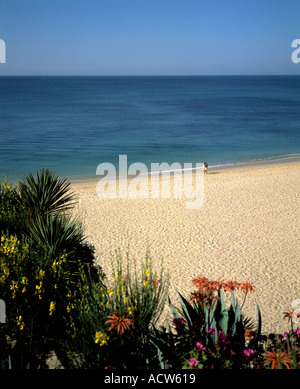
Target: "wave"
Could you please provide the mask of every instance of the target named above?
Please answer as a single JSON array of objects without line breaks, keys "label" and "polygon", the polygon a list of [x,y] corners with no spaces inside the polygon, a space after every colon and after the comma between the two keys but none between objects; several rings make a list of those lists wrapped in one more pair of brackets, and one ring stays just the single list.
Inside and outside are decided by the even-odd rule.
[{"label": "wave", "polygon": [[[264,164],[271,163],[276,163],[292,161],[300,160],[300,153],[298,154],[291,154],[279,156],[275,156],[250,160],[246,161],[241,161],[226,163],[210,165],[209,168],[211,170],[215,170],[235,167],[248,166]],[[142,173],[141,176],[146,175],[155,175],[160,174],[179,173],[184,171],[188,172],[189,171],[193,171],[202,170],[203,161],[195,165],[201,165],[201,166],[188,168],[174,169],[165,170],[151,171],[146,173]]]},{"label": "wave", "polygon": [[[275,156],[245,161],[240,161],[227,163],[215,164],[209,166],[209,170],[217,170],[233,168],[252,166],[258,165],[280,163],[298,161],[300,161],[300,153],[291,154],[279,156]],[[197,165],[199,166],[185,168],[161,170],[149,171],[134,175],[122,176],[117,175],[117,177],[104,176],[106,180],[130,178],[137,177],[135,176],[145,177],[155,175],[178,174],[186,172],[193,172],[202,170],[203,162],[199,163],[193,165]],[[98,176],[97,178],[93,177],[84,177],[72,178],[71,181],[73,183],[86,182],[97,181],[104,177]]]}]

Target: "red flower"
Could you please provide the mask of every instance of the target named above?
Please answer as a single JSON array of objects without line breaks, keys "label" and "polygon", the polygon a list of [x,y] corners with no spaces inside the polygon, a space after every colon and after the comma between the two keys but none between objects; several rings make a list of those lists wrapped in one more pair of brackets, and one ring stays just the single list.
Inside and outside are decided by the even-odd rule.
[{"label": "red flower", "polygon": [[108,316],[109,320],[106,321],[106,324],[111,324],[109,328],[108,329],[109,331],[113,329],[115,327],[117,327],[117,333],[121,333],[120,332],[123,334],[125,330],[129,330],[130,329],[129,326],[134,324],[132,320],[125,317],[124,316],[122,317],[116,314],[112,316]]},{"label": "red flower", "polygon": [[226,291],[232,291],[230,292],[234,291],[240,287],[240,284],[235,281],[224,281],[222,285],[222,286],[225,292]]},{"label": "red flower", "polygon": [[[287,369],[291,369],[290,364],[291,361],[287,353],[285,352],[280,353],[282,354],[277,353],[274,351],[268,351],[268,352],[261,354],[267,358],[267,359],[264,364],[265,366],[268,365],[269,362],[271,369],[275,369],[280,366],[280,362],[281,360],[282,365],[284,365]],[[279,361],[279,357],[280,357],[280,361]]]},{"label": "red flower", "polygon": [[249,282],[245,282],[240,284],[241,291],[243,291],[246,295],[248,292],[252,293],[250,292],[254,291],[254,289],[253,284]]},{"label": "red flower", "polygon": [[288,318],[288,321],[291,321],[293,316],[294,310],[287,310],[289,311],[282,313],[284,314],[284,318]]}]

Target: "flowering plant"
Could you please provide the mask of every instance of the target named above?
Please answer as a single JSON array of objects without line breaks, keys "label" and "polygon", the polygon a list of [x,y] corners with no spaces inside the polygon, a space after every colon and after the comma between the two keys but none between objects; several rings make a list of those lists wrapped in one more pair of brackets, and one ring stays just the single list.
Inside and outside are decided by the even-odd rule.
[{"label": "flowering plant", "polygon": [[[103,297],[105,301],[104,311],[103,313],[106,318],[105,326],[102,326],[102,331],[109,335],[109,349],[104,352],[109,352],[108,361],[116,367],[125,367],[149,366],[152,362],[154,358],[152,349],[150,346],[150,335],[164,308],[168,287],[168,276],[164,274],[162,266],[159,276],[152,267],[152,260],[148,251],[146,254],[145,260],[141,262],[139,272],[135,260],[130,261],[128,252],[125,261],[122,257],[121,252],[117,250],[115,259],[112,258],[112,265],[113,271],[110,286],[103,290]],[[98,339],[96,334],[95,342]]]}]

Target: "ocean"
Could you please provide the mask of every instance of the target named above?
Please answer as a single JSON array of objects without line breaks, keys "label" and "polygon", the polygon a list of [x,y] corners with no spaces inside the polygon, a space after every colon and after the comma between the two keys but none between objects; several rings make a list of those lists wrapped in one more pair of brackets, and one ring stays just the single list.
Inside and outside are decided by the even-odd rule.
[{"label": "ocean", "polygon": [[300,76],[163,76],[115,77],[87,76],[77,77],[37,76],[15,77],[1,76],[0,81],[0,178],[6,177],[10,181],[17,181],[30,172],[34,173],[42,168],[47,168],[72,180],[97,178],[96,173],[97,166],[102,163],[111,163],[118,169],[119,155],[127,155],[128,165],[135,162],[144,163],[150,171],[150,163],[189,163],[193,164],[207,162],[210,168],[300,158]]}]

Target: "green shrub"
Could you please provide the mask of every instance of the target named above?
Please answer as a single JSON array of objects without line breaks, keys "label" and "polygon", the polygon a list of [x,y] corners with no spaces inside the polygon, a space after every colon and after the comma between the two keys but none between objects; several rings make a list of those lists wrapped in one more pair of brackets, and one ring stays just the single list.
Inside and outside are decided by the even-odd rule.
[{"label": "green shrub", "polygon": [[[151,336],[164,308],[168,290],[169,279],[162,266],[159,275],[153,269],[151,255],[147,252],[144,260],[137,264],[136,260],[130,259],[128,252],[124,262],[119,250],[116,254],[116,258],[112,260],[113,273],[112,278],[112,285],[106,289],[106,314],[108,319],[105,326],[98,329],[96,339],[99,346],[108,344],[109,353],[106,365],[122,368],[141,368],[157,366],[157,353],[151,342]],[[137,271],[137,265],[141,266]]]},{"label": "green shrub", "polygon": [[0,354],[3,361],[10,362],[10,366],[22,368],[44,366],[48,353],[54,349],[59,355],[65,346],[73,340],[74,318],[71,314],[72,300],[78,299],[78,304],[83,305],[84,295],[76,296],[78,289],[84,288],[83,279],[91,286],[92,282],[86,275],[93,274],[93,280],[101,284],[104,276],[100,268],[94,265],[94,249],[84,241],[83,231],[79,223],[73,220],[64,213],[69,209],[73,195],[69,193],[69,185],[66,180],[61,180],[51,172],[44,170],[35,177],[30,175],[22,181],[20,185],[14,187],[5,181],[0,183],[0,235],[1,239],[0,260],[0,296],[6,302],[7,322],[1,328]]},{"label": "green shrub", "polygon": [[34,249],[27,240],[19,240],[16,236],[1,235],[0,251],[0,294],[6,305],[7,318],[6,323],[0,327],[2,339],[6,339],[5,353],[11,356],[12,367],[21,368],[43,366],[48,353],[55,347],[54,343],[62,336],[62,323],[61,316],[67,301],[67,296],[70,285],[70,279],[66,268],[67,254],[62,253],[53,261]]},{"label": "green shrub", "polygon": [[[6,323],[0,325],[0,368],[44,368],[50,353],[54,350],[64,368],[127,368],[252,369],[298,369],[300,365],[300,329],[292,326],[299,323],[298,310],[285,313],[291,322],[291,330],[282,334],[261,334],[262,319],[258,305],[256,323],[242,313],[247,294],[255,290],[250,282],[240,283],[232,281],[209,281],[203,276],[192,280],[196,289],[189,301],[179,294],[180,307],[175,308],[169,299],[169,306],[173,315],[173,322],[159,328],[168,293],[169,279],[162,266],[159,275],[154,269],[149,251],[141,262],[131,259],[127,252],[125,261],[118,250],[112,260],[113,275],[108,280],[99,266],[94,263],[94,248],[86,240],[80,223],[71,219],[68,212],[73,204],[74,198],[67,181],[46,170],[41,170],[35,177],[31,174],[15,187],[6,181],[0,182],[0,297],[6,304]],[[231,301],[228,309],[223,295],[227,292],[231,292]],[[236,295],[240,291],[244,297],[241,304],[237,302]]]}]

